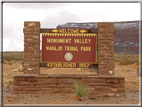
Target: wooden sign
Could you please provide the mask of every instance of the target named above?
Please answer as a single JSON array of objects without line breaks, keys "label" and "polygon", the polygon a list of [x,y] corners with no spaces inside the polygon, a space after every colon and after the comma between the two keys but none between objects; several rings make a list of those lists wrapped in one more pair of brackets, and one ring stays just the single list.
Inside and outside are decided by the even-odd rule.
[{"label": "wooden sign", "polygon": [[66,33],[71,34],[75,34],[82,33],[80,34],[87,33],[88,33],[88,29],[50,29],[50,33],[64,33],[68,34]]},{"label": "wooden sign", "polygon": [[[89,67],[91,63],[92,64],[96,64],[97,62],[96,46],[97,42],[96,34],[88,33],[68,33],[62,32],[64,33],[59,33],[56,30],[56,33],[42,33],[42,62],[47,62],[47,67],[52,67],[50,66],[59,67],[59,66],[66,67],[71,67],[72,64],[72,67],[81,67],[84,63],[84,67]],[[53,31],[53,29],[50,29],[50,31]],[[65,30],[68,31],[68,29]],[[79,30],[78,30],[79,32],[81,31]],[[61,63],[63,64],[58,64]]]}]

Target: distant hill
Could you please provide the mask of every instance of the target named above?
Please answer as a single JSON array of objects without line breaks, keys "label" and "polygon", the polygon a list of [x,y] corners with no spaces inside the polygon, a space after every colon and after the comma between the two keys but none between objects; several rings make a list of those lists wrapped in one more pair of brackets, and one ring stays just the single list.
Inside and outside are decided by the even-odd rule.
[{"label": "distant hill", "polygon": [[[114,43],[114,52],[117,53],[121,53],[138,54],[139,52],[139,27],[141,26],[139,21],[124,21],[122,22],[114,22],[115,26],[115,30]],[[89,22],[91,23],[87,22],[89,23],[67,23],[62,25],[58,25],[57,27],[58,29],[63,28],[70,29],[68,28],[77,29],[96,29],[98,24],[98,22]]]}]

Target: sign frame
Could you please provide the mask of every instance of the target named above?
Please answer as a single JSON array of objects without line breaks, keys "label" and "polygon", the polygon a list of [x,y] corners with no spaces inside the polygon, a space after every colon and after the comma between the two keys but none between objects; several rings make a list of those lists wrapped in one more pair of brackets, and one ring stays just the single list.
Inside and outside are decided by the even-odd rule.
[{"label": "sign frame", "polygon": [[[96,34],[96,53],[95,51],[96,55],[96,62],[61,62],[63,61],[59,62],[48,61],[44,62],[46,61],[42,61],[42,50],[41,53],[41,63],[46,63],[44,64],[51,63],[77,63],[75,64],[80,63],[89,63],[90,65],[94,64],[98,64],[97,59],[97,38],[98,40],[97,35],[98,34],[97,29],[88,29],[88,33],[86,34]],[[43,29],[45,28],[41,29],[41,31],[39,32],[44,33],[51,33],[51,30],[55,30],[53,29]],[[56,34],[57,34],[57,33],[56,32]],[[42,44],[41,45],[42,47]],[[91,67],[92,67],[92,66],[91,65]],[[73,67],[72,66],[72,68],[73,68]]]}]

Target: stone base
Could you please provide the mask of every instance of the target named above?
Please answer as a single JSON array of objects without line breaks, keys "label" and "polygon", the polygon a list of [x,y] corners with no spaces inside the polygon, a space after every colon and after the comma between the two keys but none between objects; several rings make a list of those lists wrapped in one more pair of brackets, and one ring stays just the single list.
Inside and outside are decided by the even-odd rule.
[{"label": "stone base", "polygon": [[90,94],[87,96],[91,98],[96,97],[116,97],[120,96],[125,95],[125,82],[124,77],[120,76],[113,75],[111,76],[102,76],[86,75],[72,74],[66,75],[67,74],[58,75],[60,74],[52,75],[26,75],[22,74],[24,75],[18,75],[14,76],[13,87],[13,93],[26,93],[41,92],[52,93],[71,94],[75,88],[74,85],[76,82],[81,83],[88,85],[88,87],[87,89]]}]

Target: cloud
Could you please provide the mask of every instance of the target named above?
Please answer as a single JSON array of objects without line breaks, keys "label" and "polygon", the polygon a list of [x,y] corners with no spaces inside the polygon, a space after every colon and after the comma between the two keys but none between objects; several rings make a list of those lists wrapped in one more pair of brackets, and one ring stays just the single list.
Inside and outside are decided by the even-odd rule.
[{"label": "cloud", "polygon": [[41,21],[41,27],[42,27],[46,28],[44,27],[51,28],[55,28],[60,24],[64,24],[68,22],[77,22],[82,19],[80,18],[82,17],[78,16],[80,15],[75,12],[70,10],[65,10],[63,11],[58,11],[57,13],[57,11],[53,13],[47,15],[44,19],[44,20]]},{"label": "cloud", "polygon": [[24,45],[24,37],[23,30],[23,26],[18,26],[20,25],[16,24],[15,25],[11,23],[7,24],[4,24],[3,31],[3,51],[13,51],[18,50],[23,51],[24,47],[23,43]]},{"label": "cloud", "polygon": [[10,8],[23,9],[27,10],[30,9],[38,10],[41,9],[50,9],[48,10],[62,7],[67,7],[71,4],[67,3],[4,3],[5,6]]},{"label": "cloud", "polygon": [[72,5],[71,4],[71,8],[76,11],[76,12],[80,14],[81,18],[80,22],[93,22],[110,21],[127,21],[136,20],[140,20],[140,4],[138,3],[81,3]]},{"label": "cloud", "polygon": [[10,39],[12,38],[6,38],[8,39],[4,39],[3,42],[3,47],[4,47],[3,51],[23,51],[24,49],[24,42],[21,42],[15,39],[16,38]]},{"label": "cloud", "polygon": [[86,3],[4,3],[3,8],[3,50],[6,51],[23,51],[24,47],[24,35],[23,33],[24,21],[40,21],[41,23],[41,28],[55,28],[59,25],[64,24],[68,22],[91,22],[112,21],[125,21],[136,20],[140,20],[140,5],[137,3]]}]

